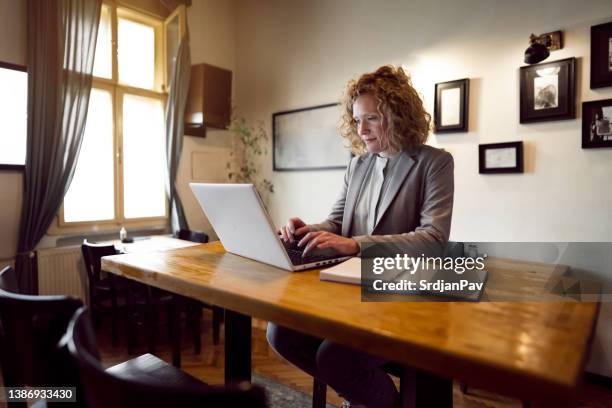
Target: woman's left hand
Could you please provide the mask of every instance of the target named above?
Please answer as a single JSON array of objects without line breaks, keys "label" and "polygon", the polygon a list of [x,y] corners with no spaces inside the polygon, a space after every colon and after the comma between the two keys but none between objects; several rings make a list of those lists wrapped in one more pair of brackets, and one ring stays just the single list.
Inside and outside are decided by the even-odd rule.
[{"label": "woman's left hand", "polygon": [[307,233],[298,243],[299,248],[306,245],[303,253],[303,257],[316,248],[321,249],[331,248],[342,255],[356,255],[359,251],[359,245],[354,239],[345,237],[326,231],[313,231]]}]

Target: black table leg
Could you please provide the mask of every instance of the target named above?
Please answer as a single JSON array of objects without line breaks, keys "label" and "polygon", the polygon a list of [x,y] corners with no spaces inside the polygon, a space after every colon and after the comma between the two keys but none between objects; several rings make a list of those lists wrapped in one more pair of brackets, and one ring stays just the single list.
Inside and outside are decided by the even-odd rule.
[{"label": "black table leg", "polygon": [[251,382],[251,333],[252,321],[250,316],[244,315],[227,309],[225,312],[225,384],[243,381]]},{"label": "black table leg", "polygon": [[317,378],[313,378],[313,393],[312,408],[326,408],[326,397],[327,385],[323,382]]},{"label": "black table leg", "polygon": [[418,408],[423,407],[452,408],[453,404],[452,385],[452,380],[451,380],[405,367],[400,383],[400,388],[401,404],[402,408]]},{"label": "black table leg", "polygon": [[171,339],[172,347],[172,363],[175,367],[180,368],[181,366],[181,314],[180,301],[177,296],[173,296],[171,301],[169,310],[171,311],[171,323],[172,341]]}]

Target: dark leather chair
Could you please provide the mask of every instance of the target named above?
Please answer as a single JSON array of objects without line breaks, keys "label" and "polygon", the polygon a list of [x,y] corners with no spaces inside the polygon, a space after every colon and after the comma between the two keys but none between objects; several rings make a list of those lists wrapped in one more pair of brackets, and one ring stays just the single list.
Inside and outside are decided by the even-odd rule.
[{"label": "dark leather chair", "polygon": [[[56,345],[64,333],[73,314],[83,304],[80,300],[65,296],[42,296],[22,295],[15,292],[17,288],[15,273],[12,268],[6,267],[0,273],[0,361],[5,387],[40,386],[76,386],[78,379],[75,371],[65,364],[65,359],[57,350]],[[26,403],[9,403],[9,407],[25,407]],[[48,402],[47,406],[55,405]]]},{"label": "dark leather chair", "polygon": [[[90,408],[123,407],[144,406],[153,408],[174,406],[187,407],[249,407],[258,408],[266,406],[265,392],[260,387],[243,384],[228,387],[210,386],[203,383],[149,354],[111,368],[104,371],[100,363],[94,332],[86,308],[81,308],[75,314],[62,341],[67,347],[79,369],[86,401]],[[123,366],[123,370],[115,369]]]},{"label": "dark leather chair", "polygon": [[0,289],[17,294],[20,293],[16,274],[13,268],[9,266],[7,266],[0,271]]}]

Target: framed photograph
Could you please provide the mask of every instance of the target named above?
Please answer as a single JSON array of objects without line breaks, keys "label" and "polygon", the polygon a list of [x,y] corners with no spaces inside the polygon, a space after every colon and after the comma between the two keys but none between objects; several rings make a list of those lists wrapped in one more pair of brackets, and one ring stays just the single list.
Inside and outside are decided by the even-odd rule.
[{"label": "framed photograph", "polygon": [[549,121],[575,118],[575,74],[576,58],[570,58],[561,60],[527,66],[520,68],[520,123],[526,123],[544,121]]},{"label": "framed photograph", "polygon": [[612,99],[584,102],[582,103],[582,148],[593,148],[612,147]]},{"label": "framed photograph", "polygon": [[435,85],[434,117],[435,133],[449,132],[468,132],[468,109],[469,87],[469,79],[461,79],[447,82],[439,83]]},{"label": "framed photograph", "polygon": [[523,173],[523,141],[516,142],[499,143],[487,144],[479,144],[479,174],[486,174],[513,173]]},{"label": "framed photograph", "polygon": [[591,27],[591,53],[590,76],[590,85],[591,89],[612,86],[612,22],[607,23]]},{"label": "framed photograph", "polygon": [[330,169],[345,169],[351,157],[351,153],[344,138],[340,136],[339,125],[341,114],[340,104],[327,104],[306,108],[274,113],[272,117],[273,129],[273,170],[279,171],[315,170]]}]

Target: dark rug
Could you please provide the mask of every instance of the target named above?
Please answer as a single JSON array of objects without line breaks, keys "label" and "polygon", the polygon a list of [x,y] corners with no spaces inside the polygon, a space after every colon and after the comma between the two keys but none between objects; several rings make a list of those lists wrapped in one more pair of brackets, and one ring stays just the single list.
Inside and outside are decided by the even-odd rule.
[{"label": "dark rug", "polygon": [[[254,373],[252,375],[252,382],[265,388],[270,408],[312,408],[312,400],[311,396],[296,390],[270,379]],[[335,406],[327,403],[326,408],[335,408]]]}]

